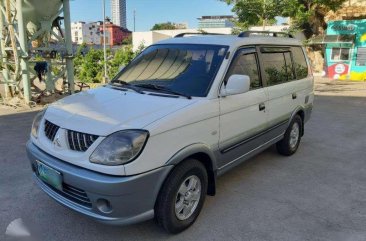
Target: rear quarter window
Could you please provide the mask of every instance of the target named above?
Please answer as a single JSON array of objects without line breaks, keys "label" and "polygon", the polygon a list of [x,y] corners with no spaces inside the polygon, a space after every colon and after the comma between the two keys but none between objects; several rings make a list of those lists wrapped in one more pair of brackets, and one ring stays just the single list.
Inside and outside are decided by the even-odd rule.
[{"label": "rear quarter window", "polygon": [[262,66],[264,71],[264,78],[266,81],[268,86],[270,86],[288,82],[296,79],[295,76],[294,68],[291,51],[291,47],[261,47],[262,62]]},{"label": "rear quarter window", "polygon": [[268,86],[270,86],[288,82],[305,78],[308,76],[308,67],[305,55],[301,46],[297,47],[261,47],[262,62],[262,66],[264,71],[264,78]]},{"label": "rear quarter window", "polygon": [[291,52],[292,50],[293,62],[296,75],[296,78],[299,80],[307,77],[309,73],[308,72],[308,67],[304,52],[303,51],[302,47],[292,47]]}]

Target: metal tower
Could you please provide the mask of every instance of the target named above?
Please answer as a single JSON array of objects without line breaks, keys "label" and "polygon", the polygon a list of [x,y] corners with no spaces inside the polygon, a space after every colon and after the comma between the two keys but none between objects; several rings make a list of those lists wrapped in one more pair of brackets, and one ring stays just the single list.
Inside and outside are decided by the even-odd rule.
[{"label": "metal tower", "polygon": [[[22,97],[27,105],[32,100],[31,86],[35,78],[45,76],[44,80],[46,84],[46,91],[52,94],[55,90],[55,81],[60,78],[67,79],[68,91],[73,93],[74,89],[73,56],[69,0],[0,0],[0,55],[1,67],[0,84],[5,85],[5,101],[17,96]],[[64,30],[60,27],[63,20]]]}]

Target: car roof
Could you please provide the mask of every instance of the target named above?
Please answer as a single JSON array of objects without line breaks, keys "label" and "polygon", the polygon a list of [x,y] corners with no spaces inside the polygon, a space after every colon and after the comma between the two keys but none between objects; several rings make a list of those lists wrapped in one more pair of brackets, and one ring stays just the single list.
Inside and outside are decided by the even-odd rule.
[{"label": "car roof", "polygon": [[153,45],[166,44],[197,44],[218,45],[233,46],[233,47],[237,46],[257,44],[284,45],[291,45],[302,46],[302,42],[298,39],[286,37],[276,37],[268,36],[252,35],[249,37],[240,37],[236,35],[192,35],[194,36],[177,37],[164,40],[158,42]]}]

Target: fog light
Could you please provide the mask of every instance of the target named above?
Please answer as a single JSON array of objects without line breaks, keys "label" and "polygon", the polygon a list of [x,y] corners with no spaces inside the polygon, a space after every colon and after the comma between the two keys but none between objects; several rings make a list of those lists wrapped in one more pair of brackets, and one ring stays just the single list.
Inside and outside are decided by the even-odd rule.
[{"label": "fog light", "polygon": [[36,173],[37,171],[36,164],[33,164],[31,165],[32,171]]},{"label": "fog light", "polygon": [[98,210],[104,213],[108,213],[112,212],[112,207],[109,201],[105,199],[98,199],[97,202],[97,206]]}]

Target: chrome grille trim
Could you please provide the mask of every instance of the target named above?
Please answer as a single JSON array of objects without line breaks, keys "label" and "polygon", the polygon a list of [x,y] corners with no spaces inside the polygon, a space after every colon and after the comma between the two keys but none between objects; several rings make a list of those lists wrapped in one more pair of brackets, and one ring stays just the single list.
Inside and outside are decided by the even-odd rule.
[{"label": "chrome grille trim", "polygon": [[67,194],[71,197],[77,200],[85,205],[90,206],[91,206],[91,202],[87,195],[85,191],[69,185],[64,183],[63,186],[63,192]]},{"label": "chrome grille trim", "polygon": [[44,127],[44,132],[46,136],[49,140],[53,141],[60,127],[47,120],[45,120]]},{"label": "chrome grille trim", "polygon": [[67,134],[69,146],[70,149],[75,151],[84,152],[91,146],[98,137],[97,135],[88,134],[74,131],[68,129]]},{"label": "chrome grille trim", "polygon": [[42,182],[50,188],[55,192],[73,202],[90,209],[91,207],[92,209],[92,205],[91,201],[84,190],[78,189],[74,187],[67,184],[63,183],[63,186],[62,191],[57,189],[50,185],[40,180]]}]

